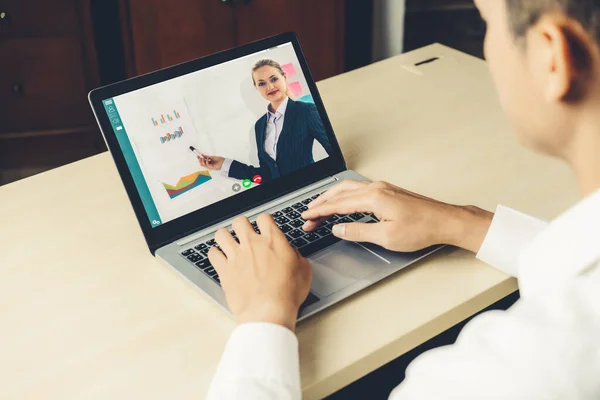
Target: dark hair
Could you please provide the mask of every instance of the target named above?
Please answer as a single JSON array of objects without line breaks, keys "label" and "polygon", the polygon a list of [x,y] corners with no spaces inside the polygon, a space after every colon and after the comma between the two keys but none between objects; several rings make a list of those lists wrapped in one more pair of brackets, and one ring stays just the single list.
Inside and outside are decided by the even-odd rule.
[{"label": "dark hair", "polygon": [[579,22],[589,33],[595,40],[597,44],[600,44],[600,0],[506,0],[507,8],[511,27],[514,34],[517,38],[522,38],[531,26],[535,25],[544,14],[554,11],[559,11],[564,13],[569,17]]}]

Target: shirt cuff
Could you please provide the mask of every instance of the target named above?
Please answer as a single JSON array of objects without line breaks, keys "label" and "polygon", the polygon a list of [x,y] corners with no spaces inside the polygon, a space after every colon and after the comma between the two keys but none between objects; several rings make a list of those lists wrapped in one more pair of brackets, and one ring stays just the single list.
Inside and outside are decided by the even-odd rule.
[{"label": "shirt cuff", "polygon": [[294,333],[288,329],[278,325],[267,323],[246,323],[238,326],[233,332],[226,346],[220,362],[213,382],[213,386],[232,384],[239,379],[273,382],[277,382],[287,387],[301,390],[300,381],[298,346],[298,341]]},{"label": "shirt cuff", "polygon": [[517,277],[518,265],[518,259],[523,250],[527,248],[538,234],[546,228],[548,224],[545,222],[512,209],[499,205],[489,230],[477,255],[477,258],[511,276]]},{"label": "shirt cuff", "polygon": [[225,158],[221,167],[220,172],[224,177],[229,177],[229,171],[233,161],[235,161],[233,159]]}]

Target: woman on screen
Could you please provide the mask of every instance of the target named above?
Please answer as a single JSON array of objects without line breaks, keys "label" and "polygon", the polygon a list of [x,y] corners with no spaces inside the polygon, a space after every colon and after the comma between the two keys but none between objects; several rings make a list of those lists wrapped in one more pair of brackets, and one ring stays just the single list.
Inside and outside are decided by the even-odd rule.
[{"label": "woman on screen", "polygon": [[203,155],[197,158],[202,166],[211,170],[220,170],[228,177],[242,180],[250,179],[259,174],[263,181],[274,179],[292,172],[314,163],[313,152],[313,146],[315,139],[321,144],[327,153],[331,155],[331,146],[315,104],[294,101],[291,97],[287,86],[287,77],[280,64],[273,60],[264,59],[257,62],[252,69],[252,77],[254,86],[268,103],[267,112],[255,123],[255,134],[258,152],[259,167],[253,166],[219,156]]}]

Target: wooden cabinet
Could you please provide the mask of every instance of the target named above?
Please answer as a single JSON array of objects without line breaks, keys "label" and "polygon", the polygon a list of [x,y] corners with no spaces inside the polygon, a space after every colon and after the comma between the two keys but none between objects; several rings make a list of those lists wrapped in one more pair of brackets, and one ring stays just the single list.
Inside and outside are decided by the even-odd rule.
[{"label": "wooden cabinet", "polygon": [[64,37],[60,38],[14,39],[0,42],[0,52],[13,56],[0,58],[1,81],[0,102],[0,118],[3,122],[0,126],[0,134],[7,133],[14,135],[24,131],[35,132],[65,128],[90,124],[89,107],[86,107],[85,97],[87,89],[81,43],[77,38]]},{"label": "wooden cabinet", "polygon": [[319,80],[344,72],[344,28],[346,4],[348,0],[48,0],[0,0],[0,184],[92,155],[106,149],[87,100],[87,92],[99,86],[204,56],[286,31],[297,31],[315,79]]},{"label": "wooden cabinet", "polygon": [[123,25],[129,36],[127,49],[128,73],[132,76],[148,72],[207,55],[286,31],[297,32],[315,79],[320,80],[343,72],[344,54],[344,0],[181,0],[174,2],[168,0],[122,0],[124,15]]},{"label": "wooden cabinet", "polygon": [[[0,169],[22,168],[24,159],[29,160],[28,168],[45,166],[52,167],[95,153],[102,148],[101,141],[93,116],[87,102],[87,92],[99,84],[89,2],[84,0],[0,0]],[[39,137],[65,136],[55,141],[56,147]]]},{"label": "wooden cabinet", "polygon": [[253,0],[244,6],[236,8],[237,16],[237,23],[238,43],[242,44],[287,31],[293,31],[297,33],[315,80],[321,80],[342,73],[344,66],[344,1],[332,0]]},{"label": "wooden cabinet", "polygon": [[124,21],[130,36],[130,58],[129,74],[133,76],[149,72],[223,50],[235,46],[233,13],[233,9],[216,0],[179,0],[175,2],[168,0],[128,0],[129,19]]}]

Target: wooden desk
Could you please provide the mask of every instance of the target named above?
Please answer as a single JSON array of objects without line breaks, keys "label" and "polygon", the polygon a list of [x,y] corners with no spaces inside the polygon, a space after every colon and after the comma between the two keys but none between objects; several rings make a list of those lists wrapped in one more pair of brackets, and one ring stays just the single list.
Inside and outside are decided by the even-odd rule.
[{"label": "wooden desk", "polygon": [[[162,266],[149,254],[109,154],[103,154],[0,188],[0,398],[89,399],[198,399],[205,394],[234,322],[171,270]],[[575,182],[567,168],[557,161],[538,156],[519,147],[500,109],[484,62],[436,44],[318,84],[350,167],[375,180],[387,180],[411,190],[454,203],[473,204],[493,210],[498,202],[550,219],[577,200]],[[306,400],[323,397],[354,381],[515,290],[516,281],[477,261],[471,253],[449,248],[299,325],[298,334],[300,339],[302,380]],[[443,61],[416,67],[406,67],[433,56],[444,56]]]}]

